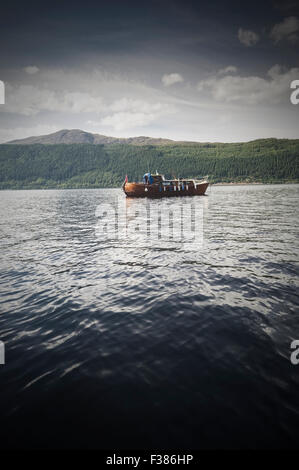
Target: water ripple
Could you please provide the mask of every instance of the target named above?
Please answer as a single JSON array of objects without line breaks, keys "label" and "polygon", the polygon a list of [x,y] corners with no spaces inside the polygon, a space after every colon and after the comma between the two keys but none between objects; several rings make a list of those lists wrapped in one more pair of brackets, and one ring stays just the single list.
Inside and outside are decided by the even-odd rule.
[{"label": "water ripple", "polygon": [[[6,442],[10,445],[15,439],[27,446],[55,446],[116,447],[156,447],[204,448],[235,447],[293,447],[297,441],[299,426],[298,371],[290,362],[290,342],[299,338],[298,307],[298,206],[299,189],[297,185],[272,186],[212,187],[207,198],[192,198],[193,203],[203,212],[203,245],[174,240],[151,242],[145,229],[121,240],[96,237],[96,207],[122,196],[120,190],[28,191],[3,191],[0,206],[1,269],[0,338],[6,344],[6,363],[0,370],[1,384],[0,416],[6,423]],[[149,201],[154,212],[162,207],[164,216],[173,202]],[[85,435],[77,436],[71,424],[73,417]],[[146,213],[141,211],[143,229],[147,226]],[[127,201],[127,208],[130,212],[138,202]]]}]

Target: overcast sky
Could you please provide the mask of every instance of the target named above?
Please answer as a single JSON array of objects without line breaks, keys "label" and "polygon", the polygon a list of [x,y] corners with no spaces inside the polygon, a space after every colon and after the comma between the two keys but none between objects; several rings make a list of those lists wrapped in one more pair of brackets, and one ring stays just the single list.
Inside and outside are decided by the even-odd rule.
[{"label": "overcast sky", "polygon": [[1,51],[0,80],[5,82],[7,103],[0,105],[0,142],[67,129],[77,128],[92,132],[119,137],[144,135],[182,140],[211,141],[243,141],[268,137],[299,138],[299,107],[290,103],[290,82],[299,78],[299,9],[297,0],[273,1],[215,1],[143,0],[60,2],[16,2],[12,1],[1,7],[0,21]]}]

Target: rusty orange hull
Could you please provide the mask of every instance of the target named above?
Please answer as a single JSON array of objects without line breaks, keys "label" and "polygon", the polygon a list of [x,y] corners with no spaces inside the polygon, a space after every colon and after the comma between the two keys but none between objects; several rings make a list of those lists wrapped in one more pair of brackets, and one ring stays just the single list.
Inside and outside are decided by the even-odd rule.
[{"label": "rusty orange hull", "polygon": [[131,182],[132,183],[127,182],[123,185],[123,189],[127,197],[148,197],[152,198],[173,197],[191,196],[200,195],[204,195],[206,191],[209,184],[207,181],[202,181],[204,182],[197,183],[195,187],[193,184],[186,185],[178,184],[170,186],[159,184],[150,184]]}]

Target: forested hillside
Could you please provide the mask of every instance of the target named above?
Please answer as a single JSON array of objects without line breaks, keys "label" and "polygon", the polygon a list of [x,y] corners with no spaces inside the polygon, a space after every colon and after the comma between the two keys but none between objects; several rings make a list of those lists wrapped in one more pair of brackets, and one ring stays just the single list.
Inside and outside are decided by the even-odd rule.
[{"label": "forested hillside", "polygon": [[90,144],[62,144],[46,145],[42,144],[22,145],[4,144],[0,146],[0,189],[19,188],[71,188],[116,187],[122,183],[127,173],[130,180],[139,180],[148,169],[153,172],[158,171],[169,177],[198,177],[209,175],[210,182],[299,182],[299,140],[275,139],[264,139],[245,143],[177,143],[166,145],[146,145],[140,146],[125,144],[94,145]]}]

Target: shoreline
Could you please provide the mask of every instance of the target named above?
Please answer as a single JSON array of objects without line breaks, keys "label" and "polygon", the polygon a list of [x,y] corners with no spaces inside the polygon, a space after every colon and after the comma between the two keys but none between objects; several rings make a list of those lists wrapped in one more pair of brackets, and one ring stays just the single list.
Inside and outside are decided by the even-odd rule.
[{"label": "shoreline", "polygon": [[279,183],[271,183],[253,182],[220,182],[218,183],[210,183],[210,185],[217,186],[223,186],[240,185],[257,185],[274,184],[290,184],[288,183],[283,183],[285,182]]},{"label": "shoreline", "polygon": [[[20,191],[39,190],[43,190],[41,191],[48,190],[83,190],[81,189],[88,190],[111,189],[121,189],[121,187],[116,186],[110,187],[53,187],[37,187],[5,188],[0,188],[0,191]],[[299,183],[298,181],[294,182],[290,181],[291,182],[273,182],[269,183],[253,182],[246,182],[214,183],[209,182],[209,187],[214,186],[245,186],[256,185],[254,186],[263,185],[298,185]]]},{"label": "shoreline", "polygon": [[210,183],[210,185],[217,186],[226,186],[253,185],[278,185],[295,184],[299,184],[299,182],[296,182],[291,181],[287,182],[230,182]]}]

